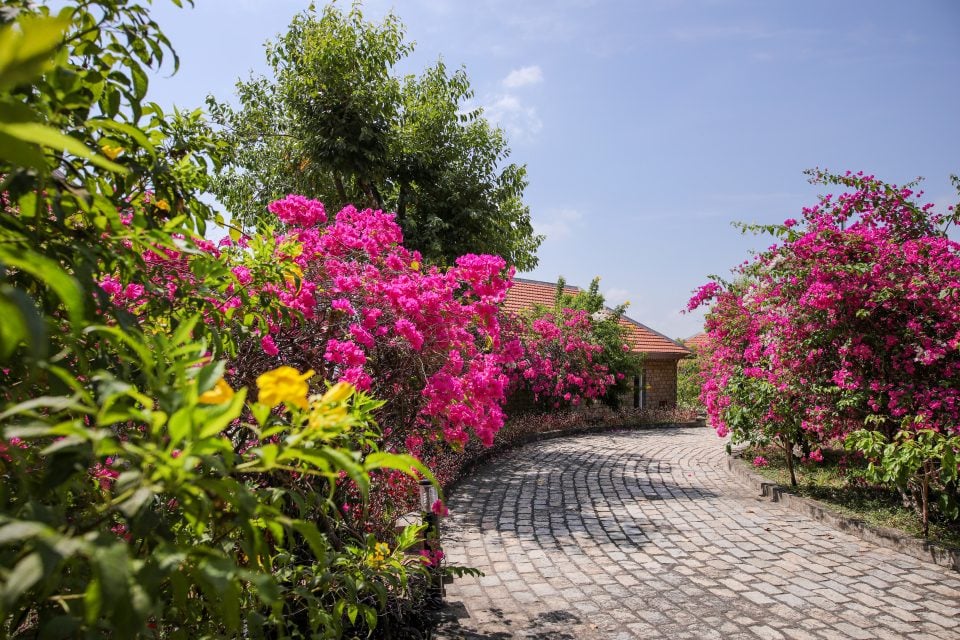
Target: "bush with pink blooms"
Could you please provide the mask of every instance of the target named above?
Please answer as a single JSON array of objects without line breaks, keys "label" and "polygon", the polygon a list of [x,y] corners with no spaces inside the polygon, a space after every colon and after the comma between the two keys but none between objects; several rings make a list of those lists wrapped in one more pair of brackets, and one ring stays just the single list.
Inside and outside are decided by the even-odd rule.
[{"label": "bush with pink blooms", "polygon": [[949,238],[945,230],[959,218],[953,206],[943,213],[917,201],[912,185],[898,188],[861,173],[837,175],[816,171],[813,183],[842,187],[840,196],[824,195],[816,205],[804,209],[800,219],[761,229],[775,234],[781,241],[735,271],[733,282],[712,282],[696,291],[689,308],[711,303],[706,323],[711,349],[706,353],[702,394],[711,422],[721,436],[731,431],[735,441],[776,442],[784,449],[791,472],[795,445],[817,450],[821,444],[868,428],[893,441],[898,433],[922,430],[947,438],[960,432],[960,245]]},{"label": "bush with pink blooms", "polygon": [[619,395],[625,391],[624,378],[639,372],[640,358],[628,350],[619,321],[627,305],[608,308],[599,289],[599,278],[594,279],[589,287],[573,294],[567,293],[565,279],[558,280],[554,305],[548,306],[537,305],[518,314],[504,313],[505,363],[511,378],[511,391],[532,398],[534,406],[552,411],[601,401],[614,407],[618,404]]}]

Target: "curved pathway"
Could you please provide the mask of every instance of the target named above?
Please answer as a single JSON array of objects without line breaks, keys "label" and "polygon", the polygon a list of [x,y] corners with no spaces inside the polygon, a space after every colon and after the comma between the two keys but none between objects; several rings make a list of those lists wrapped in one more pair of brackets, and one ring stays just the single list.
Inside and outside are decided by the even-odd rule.
[{"label": "curved pathway", "polygon": [[457,487],[450,500],[451,516],[445,524],[444,547],[450,563],[478,567],[486,576],[460,578],[447,587],[448,617],[437,635],[441,638],[540,638],[545,639],[632,638],[709,639],[960,638],[960,574],[875,546],[755,496],[726,470],[723,448],[712,431],[702,428],[670,428],[579,436],[528,445],[485,467]]}]

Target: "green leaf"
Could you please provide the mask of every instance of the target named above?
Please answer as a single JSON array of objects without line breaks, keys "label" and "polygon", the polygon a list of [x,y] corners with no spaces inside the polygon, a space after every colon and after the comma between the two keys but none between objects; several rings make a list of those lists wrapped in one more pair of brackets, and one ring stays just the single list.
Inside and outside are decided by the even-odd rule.
[{"label": "green leaf", "polygon": [[6,90],[19,85],[30,83],[52,66],[55,52],[62,42],[65,32],[70,24],[70,14],[66,11],[55,17],[43,17],[27,15],[10,24],[0,27],[0,90]]},{"label": "green leaf", "polygon": [[46,328],[36,307],[25,293],[8,285],[1,285],[0,290],[0,316],[4,319],[0,326],[0,359],[7,360],[21,345],[27,344],[35,360],[45,358],[47,349]]},{"label": "green leaf", "polygon": [[146,487],[141,487],[136,490],[132,496],[118,505],[118,509],[123,515],[129,519],[134,518],[146,504],[154,498],[155,494],[152,490]]},{"label": "green leaf", "polygon": [[70,318],[71,324],[80,325],[85,312],[85,298],[80,284],[57,263],[50,259],[31,250],[13,246],[5,246],[0,243],[0,263],[14,267],[30,275],[53,290],[62,303]]},{"label": "green leaf", "polygon": [[29,521],[17,521],[0,527],[0,546],[12,544],[21,546],[28,540],[43,536],[52,536],[56,535],[55,531],[42,523]]},{"label": "green leaf", "polygon": [[201,394],[213,388],[217,381],[222,378],[225,368],[225,363],[222,361],[215,361],[204,366],[200,369],[197,375],[197,390]]},{"label": "green leaf", "polygon": [[3,604],[3,609],[8,611],[15,602],[43,578],[45,574],[44,562],[39,552],[32,552],[21,559],[6,577],[6,581],[0,588],[0,598]]},{"label": "green leaf", "polygon": [[95,153],[78,140],[44,124],[29,122],[0,122],[0,133],[20,141],[46,147],[55,151],[65,151],[75,156],[84,158],[100,168],[117,173],[126,174],[127,169]]},{"label": "green leaf", "polygon": [[189,407],[183,407],[175,412],[169,419],[167,426],[170,439],[170,445],[173,446],[177,445],[190,437],[192,430],[192,409]]},{"label": "green leaf", "polygon": [[140,147],[151,153],[155,153],[155,149],[143,131],[137,127],[120,121],[100,118],[95,118],[87,121],[87,125],[95,130],[101,130],[124,135],[129,137],[135,141]]},{"label": "green leaf", "polygon": [[203,423],[199,435],[199,439],[205,439],[217,435],[222,431],[235,419],[239,416],[244,406],[246,395],[246,389],[244,388],[236,392],[230,402],[219,405],[210,405],[204,410],[203,419]]}]

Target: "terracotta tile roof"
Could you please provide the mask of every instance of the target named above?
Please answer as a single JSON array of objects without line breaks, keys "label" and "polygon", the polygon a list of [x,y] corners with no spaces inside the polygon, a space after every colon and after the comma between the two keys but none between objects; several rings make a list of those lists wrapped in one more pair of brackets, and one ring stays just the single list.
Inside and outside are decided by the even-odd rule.
[{"label": "terracotta tile roof", "polygon": [[[517,313],[538,304],[548,307],[552,307],[554,303],[556,290],[556,283],[550,283],[519,278],[514,278],[512,287],[508,290],[504,303],[504,309],[510,312]],[[577,287],[567,285],[564,289],[565,293],[573,295],[581,290]]]},{"label": "terracotta tile roof", "polygon": [[699,350],[703,348],[707,342],[708,338],[706,332],[700,332],[682,341],[684,344],[692,349]]},{"label": "terracotta tile roof", "polygon": [[[692,352],[684,346],[643,324],[624,315],[620,320],[620,324],[625,330],[625,340],[633,352],[646,354],[650,358],[680,358],[690,356]],[[519,278],[515,278],[513,286],[508,292],[503,307],[508,311],[517,313],[536,304],[552,306],[555,298],[556,284],[552,283]],[[577,287],[567,286],[564,291],[573,295],[581,290]]]}]

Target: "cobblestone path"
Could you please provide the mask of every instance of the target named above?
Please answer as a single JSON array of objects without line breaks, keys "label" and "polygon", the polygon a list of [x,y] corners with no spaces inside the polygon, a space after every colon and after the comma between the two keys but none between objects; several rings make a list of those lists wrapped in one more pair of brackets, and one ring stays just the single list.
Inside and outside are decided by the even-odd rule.
[{"label": "cobblestone path", "polygon": [[481,578],[460,578],[447,588],[448,620],[439,630],[439,638],[540,638],[545,639],[632,638],[709,639],[960,638],[960,574],[867,543],[783,507],[758,499],[726,470],[722,446],[711,430],[673,428],[580,436],[531,444],[476,472],[451,495],[444,545],[451,563],[478,567],[487,574]]}]

